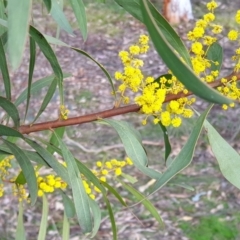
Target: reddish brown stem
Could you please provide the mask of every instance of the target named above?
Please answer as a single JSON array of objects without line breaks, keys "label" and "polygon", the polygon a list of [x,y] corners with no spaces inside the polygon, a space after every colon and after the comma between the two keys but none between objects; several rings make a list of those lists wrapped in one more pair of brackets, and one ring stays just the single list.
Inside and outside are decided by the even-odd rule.
[{"label": "reddish brown stem", "polygon": [[[87,115],[70,118],[66,120],[58,120],[45,122],[41,123],[37,123],[32,125],[23,125],[19,127],[18,131],[23,134],[28,134],[32,132],[36,132],[65,126],[75,125],[94,121],[100,119],[109,118],[115,116],[124,114],[132,112],[137,112],[141,109],[138,105],[134,104],[126,106],[112,109]],[[174,95],[175,94],[170,94],[166,96],[165,102],[167,102],[194,94],[191,92],[187,92],[189,93],[185,94],[181,92],[181,93]],[[219,81],[216,81],[208,85],[214,88],[218,87],[219,86],[223,84]],[[240,80],[240,73],[236,74],[235,73],[226,77],[227,80],[231,80],[232,76],[236,76],[238,80],[239,78]]]}]

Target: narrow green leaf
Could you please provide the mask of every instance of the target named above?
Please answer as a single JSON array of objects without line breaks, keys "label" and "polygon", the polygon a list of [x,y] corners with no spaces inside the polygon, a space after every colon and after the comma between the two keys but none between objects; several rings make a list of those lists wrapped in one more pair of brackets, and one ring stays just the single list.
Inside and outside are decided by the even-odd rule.
[{"label": "narrow green leaf", "polygon": [[10,101],[5,98],[0,96],[0,107],[2,107],[13,120],[14,124],[14,127],[17,128],[19,127],[20,121],[20,117],[17,109],[15,105]]},{"label": "narrow green leaf", "polygon": [[[188,51],[185,46],[180,37],[166,20],[151,3],[151,2],[148,1],[150,11],[157,25],[161,30],[164,36],[172,47],[177,51],[187,64],[187,65],[192,66],[192,65]],[[141,10],[141,6],[142,0],[131,0],[133,1],[125,0],[115,0],[115,2],[119,4],[122,7],[134,17],[143,23],[145,23],[144,15]]]},{"label": "narrow green leaf", "polygon": [[[28,34],[28,29],[29,25],[28,23],[30,18],[31,12],[32,1],[30,0],[22,0],[19,4],[19,0],[8,0],[7,11],[8,9],[8,45],[9,57],[14,70],[15,69],[20,65],[24,49]],[[16,40],[17,37],[17,42]]]},{"label": "narrow green leaf", "polygon": [[25,228],[24,230],[23,215],[23,204],[21,201],[19,204],[18,211],[18,215],[17,226],[15,240],[24,240],[26,239]]},{"label": "narrow green leaf", "polygon": [[87,53],[77,48],[72,48],[74,47],[70,48],[78,52],[79,53],[80,53],[87,57],[97,64],[106,76],[108,79],[111,85],[112,89],[112,91],[115,97],[116,97],[116,94],[112,79],[110,75],[105,68],[92,57]]},{"label": "narrow green leaf", "polygon": [[85,8],[84,4],[82,0],[70,0],[71,5],[73,10],[79,26],[81,32],[84,40],[88,39],[87,38],[87,22]]},{"label": "narrow green leaf", "polygon": [[[210,46],[208,49],[206,58],[211,61],[211,69],[212,71],[216,71],[216,70],[220,72],[222,64],[223,58],[223,51],[222,46],[218,43],[216,42],[211,45]],[[215,62],[219,63],[216,66]]]},{"label": "narrow green leaf", "polygon": [[172,185],[181,187],[191,191],[195,191],[195,189],[191,186],[187,185],[184,183],[172,183]]},{"label": "narrow green leaf", "polygon": [[16,184],[23,185],[26,183],[26,179],[23,173],[23,171],[21,171],[18,175],[15,181]]},{"label": "narrow green leaf", "polygon": [[50,153],[36,142],[31,140],[27,138],[23,139],[42,157],[57,174],[60,177],[66,182],[69,184],[70,182],[69,178],[68,173],[65,167],[56,160],[51,153]]},{"label": "narrow green leaf", "polygon": [[69,23],[60,6],[56,0],[51,0],[51,4],[52,4],[51,8],[50,13],[53,19],[54,19],[61,29],[65,30],[67,33],[72,34],[73,32],[73,31]]},{"label": "narrow green leaf", "polygon": [[[58,147],[58,141],[55,135],[56,134],[58,135],[58,137],[62,139],[65,131],[65,127],[62,127],[55,129],[55,134],[53,132],[51,135],[51,137],[49,141],[50,144],[55,146]],[[47,147],[47,149],[52,155],[54,152],[53,148]]]},{"label": "narrow green leaf", "polygon": [[101,211],[99,206],[94,200],[90,199],[89,198],[89,203],[91,208],[93,217],[94,225],[92,232],[91,237],[92,238],[97,234],[101,223]]},{"label": "narrow green leaf", "polygon": [[104,194],[103,196],[104,200],[106,204],[107,210],[108,208],[108,212],[111,223],[113,238],[113,240],[117,240],[117,229],[115,220],[112,208],[110,203],[108,199]]},{"label": "narrow green leaf", "polygon": [[48,105],[52,98],[56,90],[57,84],[57,79],[55,78],[52,82],[44,98],[40,108],[37,114],[32,123],[34,123],[38,118],[44,111]]},{"label": "narrow green leaf", "polygon": [[4,86],[6,95],[6,98],[9,100],[11,100],[11,85],[7,63],[4,49],[4,45],[1,37],[0,42],[0,67],[3,79]]},{"label": "narrow green leaf", "polygon": [[[31,94],[33,95],[38,91],[47,86],[51,84],[55,77],[54,75],[50,75],[52,76],[45,77],[38,80],[32,84],[31,89]],[[19,96],[14,102],[15,106],[18,106],[27,99],[27,94],[28,88],[26,88]],[[63,77],[66,78],[72,75],[71,74],[65,73],[64,73]]]},{"label": "narrow green leaf", "polygon": [[84,233],[88,233],[92,231],[91,212],[90,214],[89,198],[86,193],[81,177],[81,175],[78,168],[74,158],[73,156],[61,139],[56,135],[57,139],[58,139],[59,145],[62,150],[63,157],[67,164],[67,170],[70,177],[70,181],[72,189],[74,202],[78,221]]},{"label": "narrow green leaf", "polygon": [[134,188],[131,186],[118,179],[118,180],[126,190],[130,192],[137,200],[137,201],[141,202],[150,213],[158,222],[161,227],[163,227],[164,226],[163,221],[161,217],[157,211],[157,210],[151,202],[142,194]]},{"label": "narrow green leaf", "polygon": [[75,216],[76,212],[73,202],[61,189],[61,192],[60,190],[63,202],[64,208],[64,212],[68,218],[73,218]]},{"label": "narrow green leaf", "polygon": [[28,157],[27,156],[19,147],[12,143],[8,141],[3,139],[4,142],[9,148],[12,152],[19,164],[22,170],[24,175],[27,182],[31,200],[31,203],[33,206],[37,199],[37,192],[38,190],[36,177],[34,169]]},{"label": "narrow green leaf", "polygon": [[4,125],[1,125],[0,123],[0,136],[10,136],[23,138],[23,135],[17,131],[11,128]]},{"label": "narrow green leaf", "polygon": [[51,36],[44,34],[45,39],[47,40],[49,44],[59,45],[60,46],[71,47],[71,46],[62,41],[57,38],[55,38]]},{"label": "narrow green leaf", "polygon": [[159,121],[159,125],[161,128],[164,136],[165,152],[165,162],[166,162],[170,154],[172,149],[171,150],[171,146],[168,136],[168,132],[166,127],[160,122]]},{"label": "narrow green leaf", "polygon": [[30,28],[29,32],[34,41],[37,43],[40,48],[42,52],[45,56],[49,62],[53,70],[53,71],[57,78],[58,82],[59,91],[60,95],[60,103],[63,104],[63,75],[62,70],[59,64],[55,54],[51,47],[48,43],[43,34],[38,31],[37,29],[32,26],[30,26]]},{"label": "narrow green leaf", "polygon": [[237,151],[232,148],[221,136],[210,123],[206,120],[205,119],[204,126],[207,130],[207,134],[212,151],[214,154],[218,162],[221,171],[224,177],[232,184],[239,189],[240,189],[240,176],[239,172],[240,166],[240,157]]},{"label": "narrow green leaf", "polygon": [[[0,21],[0,25],[6,28],[8,27],[7,21],[1,18]],[[1,33],[1,35],[2,35],[2,34]]]},{"label": "narrow green leaf", "polygon": [[[6,15],[6,11],[3,1],[1,0],[0,3],[0,21],[2,20],[6,22],[5,20],[7,19]],[[1,35],[7,31],[7,26],[1,26],[0,27],[0,35]],[[1,22],[0,24],[1,25]]]},{"label": "narrow green leaf", "polygon": [[162,175],[155,183],[151,188],[150,190],[150,194],[154,193],[155,192],[162,187],[168,182],[177,174],[184,169],[191,163],[196,144],[202,129],[204,121],[211,108],[211,105],[198,119],[195,124],[191,134],[189,138],[179,154],[178,155],[163,174]]},{"label": "narrow green leaf", "polygon": [[70,238],[69,234],[70,232],[70,226],[68,218],[66,214],[65,209],[64,210],[64,217],[63,221],[62,234],[62,240],[69,240]]},{"label": "narrow green leaf", "polygon": [[38,240],[45,240],[46,238],[46,234],[48,223],[48,212],[49,210],[48,201],[45,195],[45,193],[42,197],[43,202],[42,209],[42,215],[39,231],[38,236]]},{"label": "narrow green leaf", "polygon": [[210,87],[199,78],[195,74],[186,64],[182,62],[179,57],[176,53],[175,50],[167,40],[161,30],[158,26],[152,14],[149,6],[150,6],[147,0],[143,0],[141,5],[142,13],[144,17],[144,22],[146,25],[149,33],[157,51],[159,55],[163,60],[168,67],[179,80],[191,91],[198,96],[210,102],[222,104],[226,104],[231,103],[231,100],[225,97],[215,90]]},{"label": "narrow green leaf", "polygon": [[2,43],[2,44],[4,47],[4,49],[8,39],[7,35],[7,31],[0,36]]},{"label": "narrow green leaf", "polygon": [[51,8],[51,0],[43,0],[44,3],[47,9],[48,13],[50,12]]},{"label": "narrow green leaf", "polygon": [[34,69],[35,65],[36,55],[36,45],[34,40],[30,37],[30,52],[29,69],[28,83],[27,92],[27,99],[25,115],[24,119],[26,119],[26,117],[28,110],[30,100],[31,90],[33,74]]},{"label": "narrow green leaf", "polygon": [[106,182],[101,182],[103,186],[105,186],[108,190],[108,191],[114,195],[123,206],[127,207],[126,203],[125,202],[117,191],[118,190],[114,190],[116,189],[112,187]]},{"label": "narrow green leaf", "polygon": [[102,120],[102,121],[107,123],[114,128],[117,132],[124,146],[126,152],[128,156],[133,162],[136,167],[142,172],[148,176],[152,178],[159,178],[161,174],[158,172],[154,170],[147,167],[146,168],[148,161],[147,156],[145,151],[142,145],[139,141],[138,137],[134,134],[125,122],[121,121],[106,119]]},{"label": "narrow green leaf", "polygon": [[138,182],[137,178],[130,175],[122,172],[121,177],[122,177],[128,181],[129,183],[133,184],[137,182]]}]

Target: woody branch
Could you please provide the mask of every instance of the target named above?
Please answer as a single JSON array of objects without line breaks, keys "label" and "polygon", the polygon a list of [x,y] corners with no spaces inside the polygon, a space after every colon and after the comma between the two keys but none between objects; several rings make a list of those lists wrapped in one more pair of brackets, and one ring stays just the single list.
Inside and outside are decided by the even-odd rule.
[{"label": "woody branch", "polygon": [[[23,134],[27,134],[40,131],[57,128],[66,126],[75,125],[91,122],[101,119],[108,118],[133,112],[137,112],[140,110],[140,106],[136,104],[132,104],[127,106],[115,108],[95,113],[82,116],[74,117],[66,119],[68,120],[63,120],[57,119],[57,120],[27,125],[23,125],[18,128],[18,131]],[[190,92],[186,93],[188,94],[181,93],[176,94],[171,94],[167,95],[165,101],[163,102],[167,102],[191,95],[194,93]],[[240,79],[240,73],[233,73],[226,77],[225,77],[229,82],[233,76],[236,76],[239,81]],[[212,88],[215,88],[222,85],[221,81],[219,80],[209,84]]]}]

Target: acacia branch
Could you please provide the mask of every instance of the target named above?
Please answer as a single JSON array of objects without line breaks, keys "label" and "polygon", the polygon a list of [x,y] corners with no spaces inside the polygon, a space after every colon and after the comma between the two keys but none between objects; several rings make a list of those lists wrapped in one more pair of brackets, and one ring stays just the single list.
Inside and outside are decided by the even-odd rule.
[{"label": "acacia branch", "polygon": [[[140,110],[140,106],[136,104],[132,104],[127,106],[115,108],[91,114],[87,114],[87,115],[70,118],[66,120],[62,120],[58,119],[57,120],[40,123],[38,123],[30,125],[23,125],[18,128],[18,131],[23,134],[28,134],[32,132],[36,132],[65,126],[76,125],[91,122],[101,119],[108,118],[115,116],[133,112],[137,112]],[[165,101],[163,102],[167,102],[191,95],[193,94],[193,93],[189,91],[186,95],[182,92],[181,92],[177,94],[171,94],[167,95]],[[222,85],[221,81],[219,80],[209,84],[212,88],[215,88]],[[232,76],[236,76],[239,81],[240,77],[240,73],[236,74],[237,73],[234,73],[224,78],[226,78],[229,82],[231,80]]]}]

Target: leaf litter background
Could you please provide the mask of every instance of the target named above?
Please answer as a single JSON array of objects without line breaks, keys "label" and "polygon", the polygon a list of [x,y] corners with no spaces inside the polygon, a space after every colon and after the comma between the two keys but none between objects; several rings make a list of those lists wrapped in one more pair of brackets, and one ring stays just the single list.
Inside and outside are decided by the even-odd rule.
[{"label": "leaf litter background", "polygon": [[[168,240],[187,239],[240,239],[240,215],[238,211],[240,203],[240,191],[225,180],[222,176],[203,133],[198,144],[192,164],[162,189],[156,193],[150,198],[161,215],[165,224],[165,229],[160,229],[156,222],[147,212],[141,204],[129,209],[124,210],[113,197],[109,196],[114,207],[119,239],[164,239]],[[84,50],[103,65],[113,77],[115,71],[123,69],[117,55],[119,51],[126,48],[137,40],[140,34],[146,33],[144,26],[113,4],[98,4],[93,1],[86,1],[89,24],[88,40],[84,43],[78,30],[74,31],[74,37],[61,32],[59,39],[70,45]],[[114,99],[112,95],[109,82],[95,63],[85,57],[69,49],[57,46],[55,50],[64,72],[70,72],[72,76],[64,80],[66,106],[70,109],[70,116],[77,116],[112,108]],[[65,140],[76,157],[92,168],[97,160],[115,158],[121,159],[125,157],[125,152],[116,133],[108,127],[95,123],[90,123],[66,128]],[[149,166],[159,170],[164,170],[164,150],[163,137],[160,129],[150,123],[144,128],[141,124],[142,117],[137,114],[129,114],[115,118],[129,121],[141,132],[149,159]],[[236,109],[226,112],[220,111],[221,106],[215,106],[210,115],[209,120],[232,145],[237,151],[240,147],[238,140],[240,135],[239,120],[240,110]],[[9,187],[9,194],[1,199],[0,212],[0,239],[14,239],[17,215],[17,201],[10,193]],[[63,208],[60,197],[53,195],[48,195],[50,206],[47,239],[61,239],[61,231],[63,212]],[[24,220],[28,239],[36,239],[41,217],[41,200],[33,207],[25,206]],[[169,129],[170,138],[172,146],[172,158],[178,154],[187,138],[195,119],[186,121],[180,129]],[[152,48],[150,52],[144,57],[144,74],[158,76],[166,72],[166,68]],[[16,95],[27,86],[29,52],[26,49],[24,59],[19,71],[11,74],[13,82],[13,88]],[[41,6],[36,4],[34,8],[34,16],[36,27],[47,34],[54,36],[56,32],[56,25],[50,21],[50,17],[45,12],[42,16]],[[233,16],[237,7],[237,1],[222,1],[218,11],[219,21],[226,26],[226,31],[233,26]],[[52,69],[38,50],[34,76],[34,81],[52,74]],[[225,59],[223,65],[223,76],[231,73],[232,65],[230,58],[234,51],[234,45],[222,37],[221,42],[224,47]],[[101,199],[98,200],[103,211],[103,219],[100,230],[95,239],[112,239],[110,222]],[[40,122],[57,119],[58,114],[59,99],[56,93],[51,103],[38,120]],[[32,97],[27,121],[31,122],[37,112],[46,91],[45,89]],[[151,184],[149,179],[141,174],[133,167],[126,172],[139,179],[135,185],[141,192]],[[80,229],[75,219],[71,219],[71,239],[89,239],[83,236],[79,237]],[[195,18],[200,17],[204,10],[204,5],[199,1],[192,1],[193,5]],[[187,31],[195,24],[191,22],[177,27],[178,31],[185,41]],[[121,194],[130,206],[133,202],[133,198],[118,185]],[[74,17],[67,6],[65,12],[70,22],[74,24]],[[204,110],[208,104],[198,100],[197,107],[198,111]],[[175,184],[184,184],[195,189],[193,191],[180,187]],[[24,103],[19,108],[19,113],[24,113]],[[161,9],[161,1],[156,1],[159,9]],[[43,132],[42,136],[47,138],[49,133]],[[34,132],[31,136],[38,136]],[[50,23],[46,26],[46,21]]]}]

